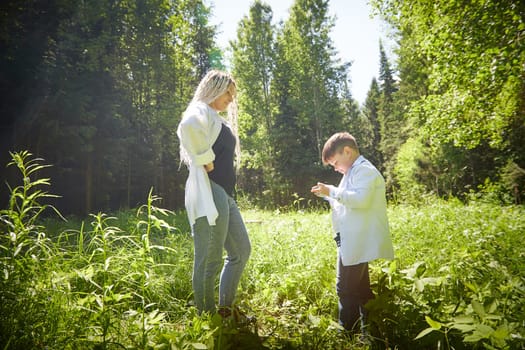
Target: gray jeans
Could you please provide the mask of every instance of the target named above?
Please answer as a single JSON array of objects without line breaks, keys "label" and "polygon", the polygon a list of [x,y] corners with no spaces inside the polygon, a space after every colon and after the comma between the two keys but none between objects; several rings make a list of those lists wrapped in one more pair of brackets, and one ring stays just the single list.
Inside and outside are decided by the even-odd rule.
[{"label": "gray jeans", "polygon": [[[195,303],[198,310],[202,312],[214,312],[216,308],[214,295],[216,278],[222,265],[223,265],[219,284],[219,306],[232,306],[241,276],[251,251],[251,246],[247,231],[235,201],[225,192],[223,188],[210,180],[214,202],[219,215],[214,226],[209,225],[206,217],[201,217],[197,219],[193,227],[194,249],[194,262],[192,282],[193,286]],[[223,264],[223,249],[226,249],[227,256]]]}]

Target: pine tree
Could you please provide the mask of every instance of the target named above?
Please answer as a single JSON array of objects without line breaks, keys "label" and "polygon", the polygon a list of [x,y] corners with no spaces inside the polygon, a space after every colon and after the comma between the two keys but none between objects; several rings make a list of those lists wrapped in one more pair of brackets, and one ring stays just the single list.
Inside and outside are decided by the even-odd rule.
[{"label": "pine tree", "polygon": [[[275,29],[271,22],[273,14],[271,8],[257,0],[250,8],[249,14],[240,21],[237,33],[237,40],[232,42],[233,56],[233,74],[237,82],[240,117],[239,124],[239,129],[243,152],[243,166],[241,175],[239,179],[240,185],[244,190],[254,193],[272,193],[264,190],[274,188],[275,177],[274,172],[275,148],[270,136],[274,125],[274,110],[270,87],[273,80],[273,71],[275,63]],[[259,202],[265,199],[258,197]]]},{"label": "pine tree", "polygon": [[387,184],[387,188],[391,191],[395,183],[393,173],[393,169],[396,159],[397,151],[402,143],[403,137],[403,124],[402,115],[396,106],[395,99],[397,88],[394,78],[394,73],[381,41],[379,45],[380,51],[379,88],[380,92],[379,107],[377,117],[379,128],[379,149],[381,153],[381,167],[386,178]]},{"label": "pine tree", "polygon": [[368,137],[360,142],[362,151],[371,162],[382,171],[384,171],[384,161],[380,150],[381,140],[381,132],[379,120],[379,113],[381,94],[377,80],[373,77],[362,111],[364,117],[369,125],[369,133]]},{"label": "pine tree", "polygon": [[334,22],[328,15],[328,1],[316,0],[297,0],[291,9],[290,16],[278,38],[278,53],[276,65],[276,84],[272,86],[278,105],[276,120],[275,143],[281,146],[277,154],[279,174],[289,181],[289,188],[293,193],[306,194],[314,180],[327,170],[320,165],[320,154],[325,141],[331,134],[344,128],[344,111],[342,103],[348,78],[347,73],[349,65],[339,62],[335,57],[336,53],[329,35]]}]

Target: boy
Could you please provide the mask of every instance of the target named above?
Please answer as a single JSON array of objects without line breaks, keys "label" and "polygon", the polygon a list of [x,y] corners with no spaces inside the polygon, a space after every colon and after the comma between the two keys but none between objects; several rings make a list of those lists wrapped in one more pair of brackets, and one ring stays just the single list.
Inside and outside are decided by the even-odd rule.
[{"label": "boy", "polygon": [[364,306],[373,296],[370,286],[368,262],[380,258],[393,259],[394,255],[389,232],[386,203],[384,178],[374,166],[360,154],[355,138],[347,132],[333,134],[326,142],[322,152],[322,164],[332,166],[336,172],[340,172],[343,176],[338,187],[319,183],[310,190],[314,194],[328,200],[332,209],[332,223],[338,250],[338,258],[336,290],[339,300],[339,323],[352,334],[359,332],[358,322],[361,318],[361,333],[364,334]]}]

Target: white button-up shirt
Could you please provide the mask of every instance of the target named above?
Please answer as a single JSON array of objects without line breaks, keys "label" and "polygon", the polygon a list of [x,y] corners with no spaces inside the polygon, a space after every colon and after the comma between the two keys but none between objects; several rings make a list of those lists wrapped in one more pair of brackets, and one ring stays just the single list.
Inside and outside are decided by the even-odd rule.
[{"label": "white button-up shirt", "polygon": [[341,239],[340,253],[343,265],[347,266],[371,261],[380,258],[393,259],[394,255],[392,242],[389,233],[385,192],[385,182],[383,177],[377,169],[367,160],[363,156],[359,156],[348,171],[343,177],[337,187],[329,185],[330,195],[326,197],[332,208],[332,220],[334,232],[339,232]]}]

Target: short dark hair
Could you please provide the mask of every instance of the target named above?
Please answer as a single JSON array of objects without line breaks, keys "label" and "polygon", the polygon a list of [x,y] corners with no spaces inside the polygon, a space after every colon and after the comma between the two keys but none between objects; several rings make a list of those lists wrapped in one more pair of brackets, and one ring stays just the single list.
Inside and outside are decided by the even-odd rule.
[{"label": "short dark hair", "polygon": [[328,160],[332,158],[335,154],[341,152],[342,149],[347,146],[358,151],[359,149],[355,137],[347,132],[340,132],[331,136],[325,143],[322,152],[322,161],[324,165],[328,165]]}]

